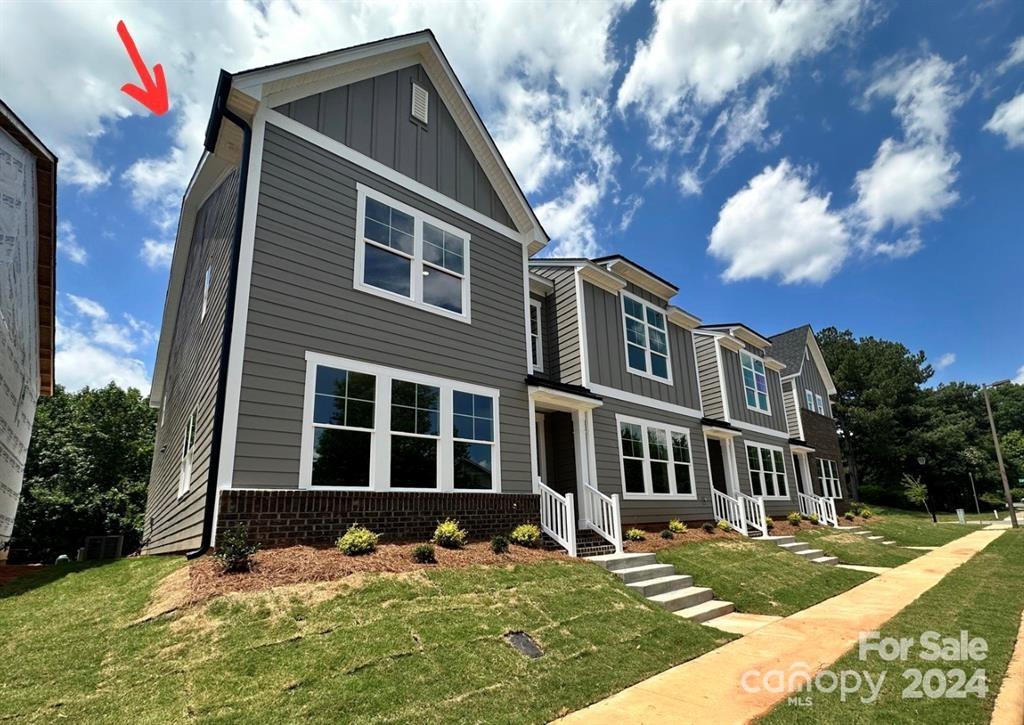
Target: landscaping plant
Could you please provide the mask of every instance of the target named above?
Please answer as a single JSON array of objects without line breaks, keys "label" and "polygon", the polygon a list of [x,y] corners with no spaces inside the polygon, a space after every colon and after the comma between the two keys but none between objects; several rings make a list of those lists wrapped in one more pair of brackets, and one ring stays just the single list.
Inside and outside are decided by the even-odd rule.
[{"label": "landscaping plant", "polygon": [[343,536],[339,538],[336,545],[345,554],[349,556],[353,556],[371,553],[375,550],[380,538],[379,535],[362,526],[356,524],[352,524]]},{"label": "landscaping plant", "polygon": [[505,537],[501,535],[494,536],[490,543],[491,551],[496,554],[503,554],[508,552],[509,548],[509,540]]},{"label": "landscaping plant", "polygon": [[243,523],[239,523],[222,534],[213,555],[222,565],[223,571],[234,573],[251,571],[252,557],[261,547],[258,543],[248,544],[247,526]]},{"label": "landscaping plant", "polygon": [[459,527],[458,521],[451,519],[448,519],[438,524],[432,538],[433,543],[445,548],[454,549],[460,549],[464,547],[467,539],[467,532]]},{"label": "landscaping plant", "polygon": [[705,533],[712,534],[716,531],[715,527],[712,523],[708,522],[704,522],[702,525],[702,529]]},{"label": "landscaping plant", "polygon": [[871,510],[866,507],[862,507],[859,514],[862,518],[867,519],[871,518],[873,514]]},{"label": "landscaping plant", "polygon": [[644,541],[646,538],[645,532],[637,528],[631,528],[626,531],[625,534],[626,539],[632,541]]},{"label": "landscaping plant", "polygon": [[432,564],[436,563],[435,549],[433,545],[428,543],[416,545],[412,553],[413,560],[419,563],[426,564]]},{"label": "landscaping plant", "polygon": [[732,528],[728,521],[724,520],[719,520],[716,525],[719,530],[726,531],[730,531]]},{"label": "landscaping plant", "polygon": [[795,527],[800,527],[802,519],[800,512],[792,512],[787,515],[787,519],[788,523]]},{"label": "landscaping plant", "polygon": [[908,474],[904,474],[901,481],[904,491],[905,496],[911,503],[924,506],[925,510],[932,518],[933,523],[937,521],[935,513],[929,508],[928,501],[929,496],[927,487],[922,481],[920,476],[915,477]]},{"label": "landscaping plant", "polygon": [[820,524],[820,518],[817,513],[813,513],[807,517],[811,524],[816,525]]},{"label": "landscaping plant", "polygon": [[686,532],[688,528],[686,524],[677,519],[671,519],[668,524],[668,530],[675,534],[682,533]]},{"label": "landscaping plant", "polygon": [[541,538],[541,531],[535,524],[522,524],[513,529],[509,536],[510,541],[515,544],[526,547],[533,548],[539,545]]},{"label": "landscaping plant", "polygon": [[768,531],[774,530],[775,525],[774,520],[770,517],[766,517],[765,524]]},{"label": "landscaping plant", "polygon": [[668,540],[674,539],[674,534],[670,529],[665,529],[660,532],[661,538]]},{"label": "landscaping plant", "polygon": [[844,518],[848,521],[854,521],[855,517],[852,511],[848,511],[848,512],[844,514]]}]

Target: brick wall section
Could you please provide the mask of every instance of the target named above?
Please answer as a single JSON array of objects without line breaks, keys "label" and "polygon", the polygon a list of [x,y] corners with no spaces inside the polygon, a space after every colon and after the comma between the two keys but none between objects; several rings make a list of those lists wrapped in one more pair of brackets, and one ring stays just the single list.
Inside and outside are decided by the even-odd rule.
[{"label": "brick wall section", "polygon": [[225,530],[239,523],[247,524],[250,539],[267,548],[295,545],[330,546],[353,522],[365,526],[388,540],[408,539],[426,541],[431,537],[438,522],[450,517],[458,520],[472,539],[487,539],[498,534],[506,534],[517,525],[524,523],[540,524],[539,496],[532,494],[435,493],[403,492],[351,492],[304,490],[227,491],[220,492],[220,507],[217,525],[218,539]]},{"label": "brick wall section", "polygon": [[837,513],[841,515],[849,509],[849,494],[845,480],[845,472],[834,420],[830,418],[802,408],[801,412],[805,439],[808,444],[815,449],[815,453],[809,454],[809,458],[815,494],[822,495],[821,485],[818,479],[818,459],[823,458],[836,461],[839,465],[840,479],[843,495],[843,499],[836,501]]}]

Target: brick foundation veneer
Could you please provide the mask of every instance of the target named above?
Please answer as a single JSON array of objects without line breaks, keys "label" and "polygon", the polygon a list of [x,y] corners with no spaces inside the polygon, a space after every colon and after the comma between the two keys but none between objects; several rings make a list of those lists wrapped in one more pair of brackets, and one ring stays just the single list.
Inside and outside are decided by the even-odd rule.
[{"label": "brick foundation veneer", "polygon": [[221,492],[217,530],[218,540],[223,532],[239,523],[247,524],[250,540],[269,548],[294,545],[331,546],[353,522],[365,526],[387,539],[429,540],[438,522],[450,517],[456,519],[472,539],[486,539],[498,534],[506,534],[517,525],[524,523],[540,524],[539,496],[532,494],[365,492],[298,490],[281,491],[226,490]]}]

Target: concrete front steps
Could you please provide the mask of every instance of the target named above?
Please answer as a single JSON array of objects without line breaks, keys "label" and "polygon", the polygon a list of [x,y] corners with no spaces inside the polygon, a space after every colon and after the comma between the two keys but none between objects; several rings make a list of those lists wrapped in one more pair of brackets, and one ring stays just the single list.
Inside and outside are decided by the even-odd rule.
[{"label": "concrete front steps", "polygon": [[655,553],[625,553],[589,557],[588,560],[617,575],[628,587],[680,617],[700,623],[734,611],[733,603],[714,599],[714,593],[710,588],[693,586],[693,577],[686,575],[678,575],[671,564],[658,564]]},{"label": "concrete front steps", "polygon": [[856,535],[864,536],[866,540],[878,542],[884,545],[894,545],[897,543],[892,540],[886,540],[884,536],[876,535],[872,535],[870,531],[866,530],[853,531]]},{"label": "concrete front steps", "polygon": [[838,563],[838,557],[826,556],[822,550],[812,548],[807,544],[802,542],[798,542],[794,536],[765,536],[758,539],[759,540],[772,542],[784,550],[794,554],[816,564],[833,566]]}]

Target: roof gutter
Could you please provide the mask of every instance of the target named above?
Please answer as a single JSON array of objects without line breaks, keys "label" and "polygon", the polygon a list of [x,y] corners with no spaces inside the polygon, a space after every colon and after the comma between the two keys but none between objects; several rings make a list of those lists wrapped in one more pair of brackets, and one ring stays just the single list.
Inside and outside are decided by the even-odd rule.
[{"label": "roof gutter", "polygon": [[227,107],[227,102],[233,77],[228,72],[221,70],[210,120],[207,127],[205,146],[210,153],[214,153],[221,124],[225,118],[240,128],[244,136],[240,165],[234,237],[232,245],[228,283],[226,295],[220,366],[218,376],[209,467],[201,539],[198,548],[185,554],[190,561],[201,556],[209,550],[212,539],[216,501],[218,493],[219,468],[226,401],[227,379],[233,327],[243,221],[251,150],[252,132],[250,124]]}]

